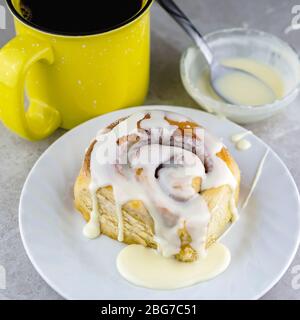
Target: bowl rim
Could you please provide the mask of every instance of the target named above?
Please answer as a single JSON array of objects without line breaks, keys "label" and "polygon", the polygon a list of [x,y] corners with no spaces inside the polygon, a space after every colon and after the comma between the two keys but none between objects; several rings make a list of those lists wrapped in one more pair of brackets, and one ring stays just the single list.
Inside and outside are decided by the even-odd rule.
[{"label": "bowl rim", "polygon": [[[182,53],[180,63],[180,73],[182,81],[186,90],[194,98],[201,97],[205,98],[208,102],[219,103],[220,108],[210,105],[209,107],[203,106],[207,111],[211,112],[218,111],[218,109],[225,109],[235,115],[239,113],[245,114],[244,111],[248,111],[249,113],[264,114],[272,109],[273,112],[282,108],[288,102],[292,102],[297,97],[300,87],[300,78],[297,84],[286,94],[281,98],[277,99],[271,103],[257,106],[232,104],[225,102],[216,100],[206,95],[197,87],[190,80],[185,69],[186,56],[190,50],[199,50],[197,46],[194,45],[189,47]],[[213,31],[204,35],[204,39],[206,40],[214,36],[222,34],[229,34],[239,32],[242,34],[255,34],[260,37],[265,37],[273,39],[281,44],[295,54],[299,66],[300,68],[300,57],[295,48],[279,37],[267,32],[256,29],[239,27],[235,28],[226,28]],[[198,104],[198,99],[196,99]]]}]

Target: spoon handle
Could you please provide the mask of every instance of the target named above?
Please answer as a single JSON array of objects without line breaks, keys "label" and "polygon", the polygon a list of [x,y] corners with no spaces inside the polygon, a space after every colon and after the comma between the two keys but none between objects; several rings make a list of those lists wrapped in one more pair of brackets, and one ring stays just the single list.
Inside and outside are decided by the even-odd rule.
[{"label": "spoon handle", "polygon": [[185,14],[175,3],[173,0],[157,0],[157,1],[162,8],[166,10],[166,11],[184,30],[193,40],[197,46],[198,46],[205,57],[208,63],[211,65],[213,60],[213,55],[209,47],[206,43],[201,34]]}]

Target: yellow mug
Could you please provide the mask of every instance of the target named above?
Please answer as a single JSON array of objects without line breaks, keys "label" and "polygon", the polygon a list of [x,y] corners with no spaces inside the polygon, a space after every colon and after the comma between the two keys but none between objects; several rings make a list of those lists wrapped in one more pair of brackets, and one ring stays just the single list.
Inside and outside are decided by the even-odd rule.
[{"label": "yellow mug", "polygon": [[[19,6],[20,0],[6,0],[14,18],[17,35],[0,50],[0,118],[7,127],[22,137],[31,140],[41,139],[48,136],[59,127],[69,129],[93,117],[119,108],[142,104],[148,91],[149,75],[150,19],[150,6],[154,0],[143,0],[143,6],[136,16],[124,25],[111,31],[94,35],[80,36],[68,36],[55,34],[43,31],[32,26],[21,16]],[[29,104],[26,111],[24,93],[28,94]]]}]

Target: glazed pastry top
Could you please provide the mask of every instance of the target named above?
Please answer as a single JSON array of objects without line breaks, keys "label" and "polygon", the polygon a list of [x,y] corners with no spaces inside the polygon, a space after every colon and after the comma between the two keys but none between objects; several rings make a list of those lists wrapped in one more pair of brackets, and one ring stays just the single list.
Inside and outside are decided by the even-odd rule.
[{"label": "glazed pastry top", "polygon": [[158,250],[165,256],[175,255],[181,247],[178,231],[185,227],[192,239],[191,246],[200,253],[204,252],[207,230],[210,219],[210,213],[206,202],[201,195],[201,191],[226,185],[232,189],[231,211],[236,215],[235,193],[238,183],[227,164],[217,155],[225,146],[196,123],[184,116],[174,113],[156,110],[138,112],[102,130],[98,134],[91,154],[90,163],[91,182],[90,186],[93,202],[93,208],[89,222],[85,227],[84,232],[88,237],[92,238],[98,235],[100,226],[97,205],[96,192],[100,187],[112,186],[113,190],[118,219],[118,240],[123,241],[122,205],[131,200],[141,200],[154,220],[155,230],[155,240],[158,245]]}]

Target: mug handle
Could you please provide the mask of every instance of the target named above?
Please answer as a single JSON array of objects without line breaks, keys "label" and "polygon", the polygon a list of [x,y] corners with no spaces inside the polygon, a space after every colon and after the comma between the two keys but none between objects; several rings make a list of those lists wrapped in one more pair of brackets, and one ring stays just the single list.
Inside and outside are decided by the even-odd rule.
[{"label": "mug handle", "polygon": [[22,137],[31,140],[38,140],[47,137],[57,129],[61,123],[60,113],[54,108],[41,101],[34,99],[30,102],[28,110],[25,111],[24,99],[25,81],[28,70],[37,62],[52,64],[54,61],[54,56],[52,48],[48,43],[27,35],[19,35],[14,38],[0,50],[0,118],[7,127]]}]

